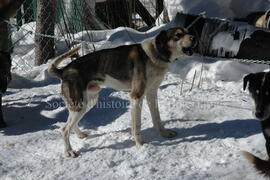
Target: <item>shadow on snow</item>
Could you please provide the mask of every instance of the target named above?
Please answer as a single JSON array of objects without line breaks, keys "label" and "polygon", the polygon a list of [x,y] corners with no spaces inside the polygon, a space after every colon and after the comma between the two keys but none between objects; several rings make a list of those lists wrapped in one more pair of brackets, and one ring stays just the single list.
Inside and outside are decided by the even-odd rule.
[{"label": "shadow on snow", "polygon": [[[184,120],[177,119],[173,120],[169,120],[165,122],[169,123],[191,121],[200,121],[205,124],[199,124],[189,128],[174,128],[172,129],[178,133],[176,137],[169,139],[159,136],[157,130],[153,128],[149,128],[142,130],[142,137],[145,142],[155,146],[169,146],[176,145],[183,142],[205,141],[231,138],[239,139],[241,138],[245,138],[256,134],[261,133],[259,121],[251,119],[242,119],[230,120],[219,123],[207,123],[207,121],[202,119],[190,120]],[[87,143],[79,152],[87,152],[96,150],[101,149],[127,149],[134,146],[134,142],[130,139],[120,142],[116,143],[105,146],[91,147],[91,143]],[[114,134],[119,132],[127,134],[131,137],[128,133],[130,132],[130,128],[122,130],[113,132]],[[94,136],[90,136],[91,142],[95,138],[105,135],[104,133],[102,134],[95,134]]]},{"label": "shadow on snow", "polygon": [[[41,114],[55,110],[48,106],[54,103],[55,104],[61,104],[64,108],[63,100],[59,97],[45,102],[41,100],[47,98],[47,96],[34,96],[34,99],[39,99],[42,101],[28,102],[15,102],[10,105],[6,104],[3,107],[5,118],[6,123],[7,121],[8,127],[0,130],[6,135],[18,135],[43,130],[50,129],[52,130],[60,128],[54,123],[61,122],[66,122],[68,116],[68,112],[65,107],[65,109],[59,112],[55,113],[53,117],[49,118]],[[125,106],[113,110],[110,108],[100,108],[96,105],[84,116],[80,123],[84,127],[87,129],[95,128],[99,126],[103,126],[109,124],[127,111],[127,107]],[[115,97],[109,95],[115,91],[111,89],[103,89],[100,93],[99,100],[98,102],[105,104],[109,104],[113,102],[120,104],[128,104],[128,100],[122,99]],[[6,102],[11,102],[10,100]]]}]

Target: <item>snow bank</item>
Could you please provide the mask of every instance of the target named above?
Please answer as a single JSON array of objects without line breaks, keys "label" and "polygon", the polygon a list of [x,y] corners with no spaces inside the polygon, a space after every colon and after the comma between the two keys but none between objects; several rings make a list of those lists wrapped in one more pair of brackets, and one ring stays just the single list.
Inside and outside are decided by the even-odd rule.
[{"label": "snow bank", "polygon": [[191,83],[194,76],[195,71],[196,71],[198,79],[202,69],[204,81],[209,81],[207,82],[215,83],[219,81],[226,81],[231,82],[229,81],[237,82],[242,81],[243,76],[250,73],[254,73],[264,71],[270,68],[268,65],[256,64],[244,63],[234,62],[233,60],[223,59],[211,59],[201,58],[194,56],[196,57],[187,57],[184,59],[180,59],[174,63],[170,64],[169,68],[170,72],[174,73],[179,74],[182,79],[186,79]]}]

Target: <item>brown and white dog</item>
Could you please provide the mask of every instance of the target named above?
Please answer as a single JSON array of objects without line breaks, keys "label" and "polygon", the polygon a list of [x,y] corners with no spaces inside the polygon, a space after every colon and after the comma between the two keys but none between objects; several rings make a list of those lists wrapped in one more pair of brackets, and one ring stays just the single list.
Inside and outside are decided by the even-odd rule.
[{"label": "brown and white dog", "polygon": [[161,136],[169,138],[175,137],[177,133],[169,129],[165,129],[161,122],[160,115],[157,105],[157,90],[161,83],[168,68],[168,64],[180,56],[186,54],[190,55],[192,49],[196,43],[194,37],[186,32],[183,28],[172,28],[172,29],[161,31],[156,37],[144,40],[141,44],[137,44],[117,47],[117,48],[101,50],[81,57],[72,62],[62,69],[57,68],[60,62],[78,51],[78,47],[63,55],[50,64],[48,71],[50,74],[60,78],[62,82],[61,86],[63,98],[69,111],[69,115],[67,123],[62,129],[62,133],[64,140],[66,156],[75,157],[79,155],[72,148],[70,144],[69,138],[71,130],[74,130],[76,134],[79,138],[84,138],[88,135],[79,129],[78,123],[83,116],[87,112],[96,104],[101,86],[109,87],[118,90],[130,90],[132,128],[132,134],[135,140],[136,147],[143,144],[140,131],[141,125],[141,110],[144,96],[146,97],[151,114],[154,127],[160,132]]}]

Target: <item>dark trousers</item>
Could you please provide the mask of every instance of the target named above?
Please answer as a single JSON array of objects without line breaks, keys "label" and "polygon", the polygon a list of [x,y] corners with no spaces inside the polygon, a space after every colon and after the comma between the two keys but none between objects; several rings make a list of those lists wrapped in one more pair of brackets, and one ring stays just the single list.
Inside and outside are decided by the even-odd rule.
[{"label": "dark trousers", "polygon": [[0,94],[0,128],[2,128],[6,127],[6,123],[4,122],[2,110],[2,94]]},{"label": "dark trousers", "polygon": [[262,131],[266,141],[266,144],[265,144],[269,159],[270,157],[270,119],[268,119],[261,122],[262,127]]}]

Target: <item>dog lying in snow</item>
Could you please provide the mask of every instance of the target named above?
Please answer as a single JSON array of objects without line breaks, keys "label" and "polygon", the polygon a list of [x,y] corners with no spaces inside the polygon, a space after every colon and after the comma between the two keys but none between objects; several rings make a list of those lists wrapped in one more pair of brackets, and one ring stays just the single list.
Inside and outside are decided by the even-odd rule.
[{"label": "dog lying in snow", "polygon": [[61,88],[64,100],[69,112],[69,116],[66,124],[62,129],[62,134],[64,139],[65,151],[66,155],[70,157],[76,157],[79,155],[72,148],[70,144],[69,138],[71,130],[74,130],[79,138],[84,138],[88,135],[78,128],[78,123],[85,113],[89,111],[96,103],[101,86],[109,87],[118,90],[130,90],[132,128],[132,134],[135,140],[136,146],[141,146],[143,143],[140,132],[141,124],[141,109],[144,96],[146,97],[151,114],[154,127],[160,132],[161,136],[169,138],[175,137],[177,133],[169,129],[165,129],[161,122],[159,111],[157,107],[157,90],[161,83],[168,68],[168,63],[172,62],[178,57],[185,54],[190,55],[196,43],[194,37],[181,28],[173,28],[165,31],[161,31],[155,38],[146,39],[142,43],[98,51],[84,56],[77,59],[61,69],[57,68],[58,64],[68,57],[80,50],[78,47],[63,55],[50,64],[48,71],[51,75],[58,77],[62,80]]},{"label": "dog lying in snow", "polygon": [[[270,72],[261,72],[254,74],[252,73],[244,77],[244,91],[246,88],[248,83],[248,89],[251,95],[255,102],[255,105],[254,114],[257,119],[261,120],[261,125],[263,134],[266,140],[266,147],[268,155],[269,158],[270,156]],[[258,170],[265,175],[270,177],[270,160],[266,161],[259,158],[250,153],[243,151],[242,153],[246,159],[250,162],[255,165],[256,169]]]},{"label": "dog lying in snow", "polygon": [[246,22],[251,25],[253,25],[257,27],[266,28],[270,28],[269,19],[270,21],[270,11],[265,11],[267,12],[260,11],[262,12],[255,12],[251,13],[247,16],[244,18],[236,18],[233,20],[237,21],[241,21]]}]

